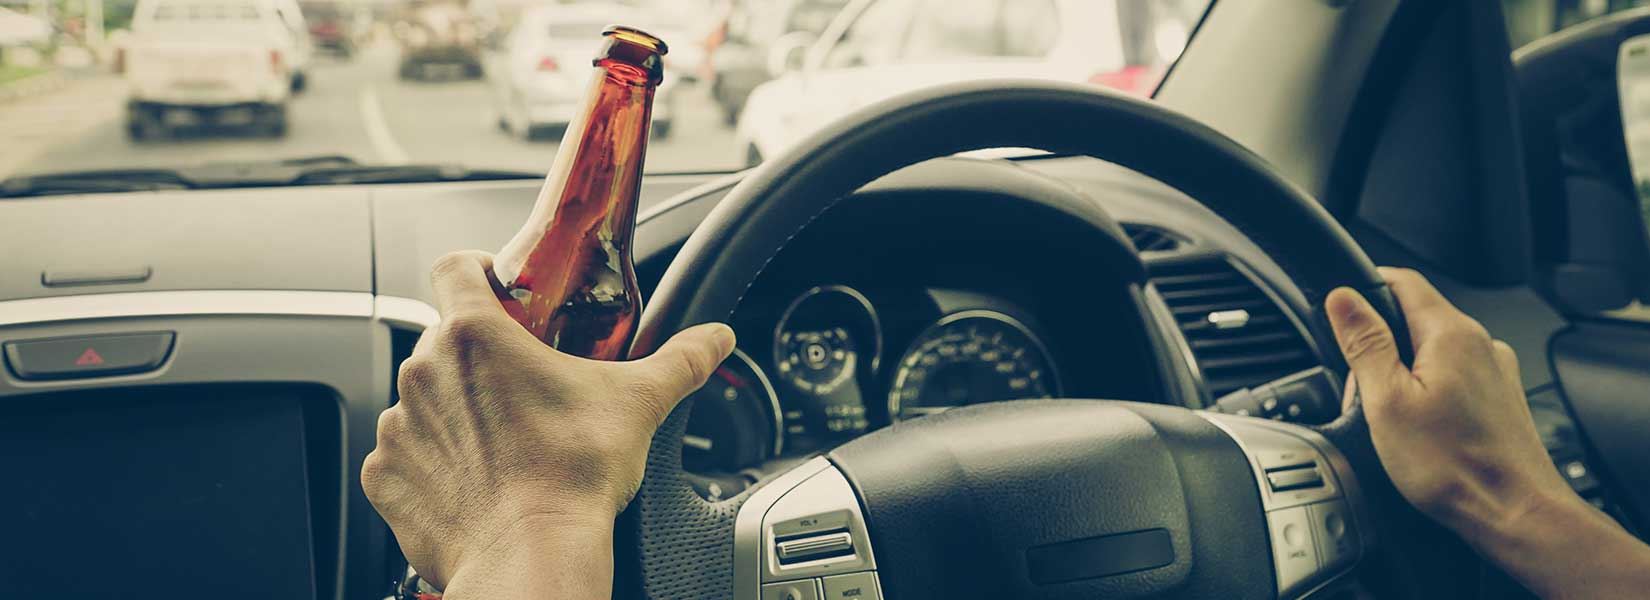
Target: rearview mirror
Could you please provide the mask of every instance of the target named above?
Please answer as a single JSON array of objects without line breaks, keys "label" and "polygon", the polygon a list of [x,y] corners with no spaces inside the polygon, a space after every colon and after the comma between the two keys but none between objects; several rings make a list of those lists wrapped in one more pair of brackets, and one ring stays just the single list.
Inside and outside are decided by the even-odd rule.
[{"label": "rearview mirror", "polygon": [[815,40],[815,36],[806,32],[789,32],[775,40],[770,47],[768,55],[767,66],[770,76],[777,78],[789,72],[801,70],[804,66],[807,50]]}]

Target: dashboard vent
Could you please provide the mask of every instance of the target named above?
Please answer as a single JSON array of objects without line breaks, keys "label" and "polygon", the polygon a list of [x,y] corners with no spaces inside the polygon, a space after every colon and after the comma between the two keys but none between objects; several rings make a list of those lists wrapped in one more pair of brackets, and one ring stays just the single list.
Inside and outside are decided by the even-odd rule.
[{"label": "dashboard vent", "polygon": [[1317,365],[1317,361],[1301,332],[1275,301],[1247,276],[1222,258],[1148,265],[1151,280],[1165,301],[1190,347],[1213,398],[1242,388],[1255,386]]},{"label": "dashboard vent", "polygon": [[1158,227],[1134,223],[1123,223],[1122,227],[1138,252],[1170,252],[1178,249],[1184,244],[1184,240],[1178,236]]}]

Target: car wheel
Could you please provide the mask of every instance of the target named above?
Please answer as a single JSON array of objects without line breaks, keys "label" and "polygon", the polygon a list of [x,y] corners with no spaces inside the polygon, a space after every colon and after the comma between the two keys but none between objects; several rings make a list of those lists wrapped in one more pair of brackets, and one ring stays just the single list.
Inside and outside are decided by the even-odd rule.
[{"label": "car wheel", "polygon": [[292,77],[290,86],[293,93],[300,93],[307,88],[307,77],[305,73],[301,72],[295,72]]},{"label": "car wheel", "polygon": [[415,62],[407,61],[400,65],[398,73],[400,79],[405,80],[416,80],[421,78],[422,70],[421,65]]}]

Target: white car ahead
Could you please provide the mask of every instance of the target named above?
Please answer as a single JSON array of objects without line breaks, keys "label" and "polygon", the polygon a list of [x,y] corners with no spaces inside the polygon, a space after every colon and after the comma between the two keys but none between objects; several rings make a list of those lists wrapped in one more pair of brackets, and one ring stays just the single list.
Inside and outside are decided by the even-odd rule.
[{"label": "white car ahead", "polygon": [[[579,109],[587,91],[592,71],[592,60],[602,43],[601,32],[610,24],[636,24],[669,42],[676,36],[641,21],[635,9],[617,4],[599,3],[539,6],[524,11],[498,51],[488,53],[485,70],[492,89],[499,128],[528,140],[549,137],[553,130],[565,128]],[[652,120],[652,135],[661,138],[668,136],[673,112],[669,94],[681,77],[667,53],[665,78],[655,93]]]},{"label": "white car ahead", "polygon": [[292,30],[292,18],[301,25],[302,18],[293,13],[297,4],[288,0],[140,0],[134,13],[133,34],[123,49],[120,63],[128,88],[127,132],[134,139],[157,137],[178,126],[207,125],[256,126],[269,136],[286,134],[286,106],[295,86],[302,81],[296,78],[307,47]]},{"label": "white car ahead", "polygon": [[[837,118],[866,105],[910,90],[953,82],[995,77],[1038,78],[1136,88],[1147,93],[1157,79],[1127,60],[1126,45],[1141,34],[1132,14],[1121,14],[1116,0],[853,0],[812,44],[793,38],[789,45],[776,43],[768,65],[780,76],[754,89],[737,124],[737,159],[753,166]],[[1144,27],[1170,27],[1169,31],[1146,32],[1172,44],[1179,21],[1154,19]],[[1178,30],[1180,43],[1184,43],[1185,29]]]}]

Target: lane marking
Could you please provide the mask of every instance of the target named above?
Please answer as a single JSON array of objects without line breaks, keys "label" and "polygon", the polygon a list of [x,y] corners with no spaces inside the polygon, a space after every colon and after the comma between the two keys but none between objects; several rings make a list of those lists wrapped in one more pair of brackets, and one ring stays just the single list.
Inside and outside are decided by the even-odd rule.
[{"label": "lane marking", "polygon": [[362,119],[369,141],[382,162],[389,164],[405,164],[409,160],[405,151],[395,140],[387,123],[374,86],[369,85],[360,92],[360,108]]}]

